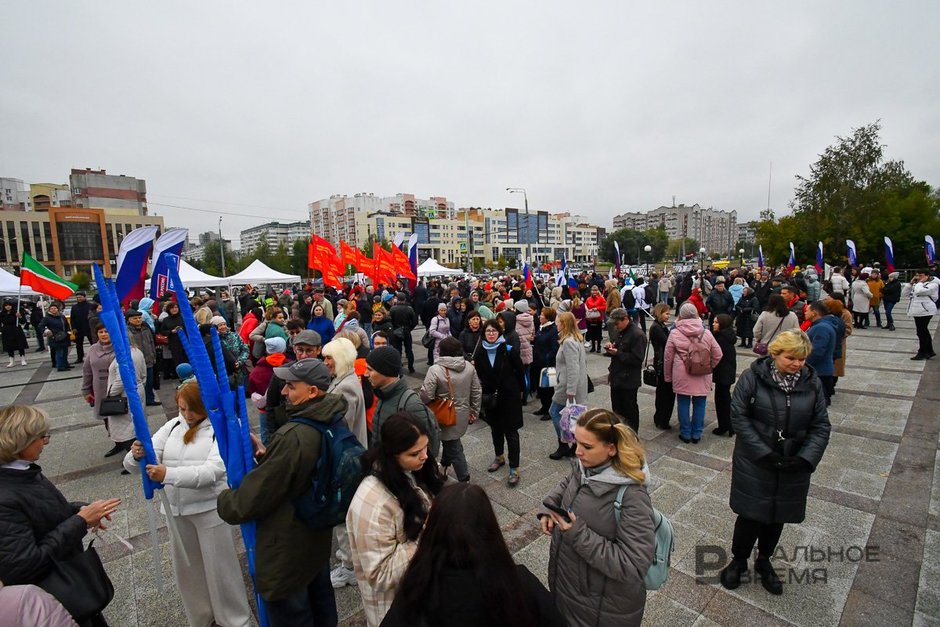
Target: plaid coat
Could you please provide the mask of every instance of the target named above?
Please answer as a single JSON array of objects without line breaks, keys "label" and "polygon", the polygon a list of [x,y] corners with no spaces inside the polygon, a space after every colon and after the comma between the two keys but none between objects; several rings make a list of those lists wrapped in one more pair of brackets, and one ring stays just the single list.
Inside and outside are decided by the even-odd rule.
[{"label": "plaid coat", "polygon": [[[400,581],[417,547],[417,541],[407,540],[404,529],[404,514],[398,500],[377,477],[370,475],[364,479],[357,490],[347,514],[346,523],[354,568],[359,587],[368,627],[378,627],[392,605]],[[430,503],[430,497],[415,485],[416,490]]]}]

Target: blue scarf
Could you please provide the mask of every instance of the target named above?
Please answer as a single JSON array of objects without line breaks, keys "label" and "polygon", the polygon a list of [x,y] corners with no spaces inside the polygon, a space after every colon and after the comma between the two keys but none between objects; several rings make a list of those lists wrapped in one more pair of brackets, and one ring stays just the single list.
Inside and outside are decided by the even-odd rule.
[{"label": "blue scarf", "polygon": [[[490,344],[487,340],[482,340],[481,343],[487,354],[491,367],[495,367],[495,359],[497,350],[500,345],[505,344],[506,340],[503,336],[500,336],[495,343]],[[512,348],[507,345],[507,349]]]}]

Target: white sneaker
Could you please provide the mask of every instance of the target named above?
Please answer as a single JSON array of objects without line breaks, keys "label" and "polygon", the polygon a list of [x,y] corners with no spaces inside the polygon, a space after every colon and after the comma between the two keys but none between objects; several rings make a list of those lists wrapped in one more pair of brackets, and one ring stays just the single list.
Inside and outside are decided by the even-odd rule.
[{"label": "white sneaker", "polygon": [[347,568],[343,565],[339,565],[331,571],[330,576],[333,588],[341,588],[347,585],[357,585],[357,582],[354,570]]},{"label": "white sneaker", "polygon": [[10,358],[9,363],[5,366],[8,368],[14,366],[14,359],[12,358]]},{"label": "white sneaker", "polygon": [[20,365],[25,366],[27,365],[27,361],[25,356],[22,356],[21,359]]}]

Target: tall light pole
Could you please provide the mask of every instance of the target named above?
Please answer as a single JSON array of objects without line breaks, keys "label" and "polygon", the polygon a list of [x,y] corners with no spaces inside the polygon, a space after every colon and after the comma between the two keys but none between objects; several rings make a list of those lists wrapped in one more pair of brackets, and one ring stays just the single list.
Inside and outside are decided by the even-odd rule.
[{"label": "tall light pole", "polygon": [[700,261],[700,274],[704,279],[704,265],[706,250],[703,246],[699,249]]},{"label": "tall light pole", "polygon": [[225,277],[226,273],[225,264],[225,258],[224,254],[225,250],[225,244],[224,240],[222,236],[222,231],[221,227],[222,223],[222,218],[220,215],[218,225],[220,241],[221,265],[222,277]]},{"label": "tall light pole", "polygon": [[738,250],[741,260],[741,267],[742,271],[744,269],[745,261],[744,256],[745,252],[745,248],[741,248]]},{"label": "tall light pole", "polygon": [[[506,191],[510,193],[522,193],[524,196],[524,202],[526,218],[526,231],[528,231],[530,227],[530,221],[528,204],[527,199],[527,194],[525,188],[517,188],[507,187]],[[527,261],[533,261],[531,257],[531,243],[529,240],[528,232],[526,235],[527,249]],[[538,229],[536,229],[536,240],[538,237]]]},{"label": "tall light pole", "polygon": [[645,277],[649,278],[649,257],[652,249],[650,245],[644,245],[644,251],[646,254],[646,266]]}]

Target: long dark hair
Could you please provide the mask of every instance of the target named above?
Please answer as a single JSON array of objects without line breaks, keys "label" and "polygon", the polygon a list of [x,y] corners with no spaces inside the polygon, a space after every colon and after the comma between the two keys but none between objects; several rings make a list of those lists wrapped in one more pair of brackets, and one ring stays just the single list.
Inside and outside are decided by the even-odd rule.
[{"label": "long dark hair", "polygon": [[[411,449],[422,435],[429,436],[424,423],[407,412],[398,412],[386,419],[381,426],[381,442],[368,450],[363,456],[362,461],[364,472],[376,476],[398,500],[404,513],[404,529],[408,540],[416,540],[420,534],[428,514],[426,503],[419,495],[409,481],[404,470],[399,466],[396,456]],[[412,472],[416,484],[434,497],[443,487],[446,477],[441,473],[433,456],[429,450],[427,460],[420,470]]]},{"label": "long dark hair", "polygon": [[404,624],[438,624],[434,621],[446,616],[448,604],[456,591],[442,586],[446,579],[441,577],[444,571],[468,571],[479,585],[485,605],[478,610],[494,626],[536,626],[537,619],[526,599],[520,597],[523,588],[516,566],[506,544],[488,497],[481,487],[467,483],[456,483],[443,488],[434,500],[422,538],[399,586],[396,603],[400,604]]},{"label": "long dark hair", "polygon": [[781,318],[786,317],[789,312],[785,299],[779,294],[770,294],[764,311],[772,312]]}]

